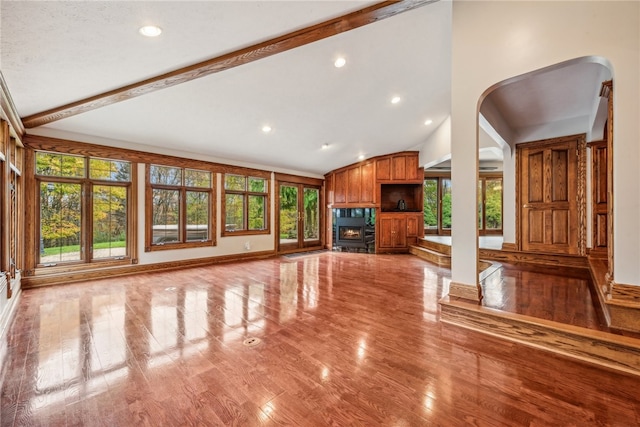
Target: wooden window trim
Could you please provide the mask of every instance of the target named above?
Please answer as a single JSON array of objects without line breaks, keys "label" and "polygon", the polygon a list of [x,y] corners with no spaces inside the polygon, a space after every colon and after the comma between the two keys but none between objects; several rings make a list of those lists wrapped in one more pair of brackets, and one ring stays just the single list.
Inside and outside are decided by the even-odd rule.
[{"label": "wooden window trim", "polygon": [[[137,207],[137,163],[131,162],[130,181],[124,182],[95,179],[89,178],[88,159],[95,158],[103,160],[111,160],[122,161],[123,159],[101,155],[103,153],[94,153],[88,152],[81,154],[70,152],[61,147],[54,151],[35,149],[27,147],[24,160],[27,178],[24,183],[26,189],[31,189],[26,198],[27,224],[34,225],[25,229],[26,243],[25,267],[27,276],[57,274],[70,272],[90,270],[103,267],[110,267],[137,264],[137,221],[136,217]],[[85,249],[85,258],[80,260],[56,263],[60,265],[48,266],[40,262],[37,253],[39,249],[40,210],[39,195],[40,182],[49,182],[70,183],[79,184],[83,192],[81,209],[83,213],[82,222],[83,233],[81,237],[83,244],[89,244],[89,238],[92,234],[93,221],[88,208],[91,203],[89,189],[94,185],[108,185],[127,188],[127,254],[122,259],[110,258],[91,259],[89,251]],[[76,178],[36,175],[35,162],[37,152],[47,152],[64,155],[74,155],[84,157],[87,167],[84,178]]]},{"label": "wooden window trim", "polygon": [[[145,252],[149,252],[204,247],[211,247],[216,246],[216,212],[215,208],[216,204],[216,173],[209,170],[191,166],[185,167],[171,164],[145,163]],[[157,244],[153,244],[153,189],[176,190],[180,191],[180,209],[182,214],[180,218],[179,231],[181,236],[185,234],[186,226],[186,192],[191,191],[205,192],[209,194],[209,239],[202,241],[193,241],[189,242],[183,241],[175,243]],[[153,165],[167,166],[181,169],[184,177],[184,173],[185,169],[191,169],[203,171],[211,173],[211,186],[207,188],[201,187],[193,187],[182,185],[151,184],[150,174],[151,166]]]},{"label": "wooden window trim", "polygon": [[[258,235],[268,235],[271,231],[270,211],[271,203],[271,175],[268,176],[252,174],[240,174],[233,172],[222,173],[221,188],[221,237]],[[226,215],[226,194],[234,194],[243,195],[245,202],[245,211],[244,215],[245,229],[237,231],[227,231],[225,223]],[[225,185],[225,174],[242,176],[246,179],[251,178],[260,178],[265,180],[266,193],[258,192],[231,190],[226,190]],[[248,224],[249,220],[248,215],[248,197],[252,195],[265,197],[265,228],[261,230],[248,230]]]}]

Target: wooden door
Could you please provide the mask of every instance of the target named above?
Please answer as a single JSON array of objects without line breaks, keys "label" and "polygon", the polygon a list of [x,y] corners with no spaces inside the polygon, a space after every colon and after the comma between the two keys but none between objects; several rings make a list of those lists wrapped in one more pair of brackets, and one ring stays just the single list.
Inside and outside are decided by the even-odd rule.
[{"label": "wooden door", "polygon": [[517,145],[519,190],[519,205],[520,243],[522,251],[583,255],[585,247],[584,234],[585,228],[584,219],[584,190],[585,186],[584,135],[579,135]]}]

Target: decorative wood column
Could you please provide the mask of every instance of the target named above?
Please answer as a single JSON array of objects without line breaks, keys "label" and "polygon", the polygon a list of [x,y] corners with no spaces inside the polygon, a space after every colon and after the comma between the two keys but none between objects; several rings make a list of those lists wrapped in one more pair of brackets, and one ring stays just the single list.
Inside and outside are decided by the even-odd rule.
[{"label": "decorative wood column", "polygon": [[608,215],[607,230],[607,272],[606,276],[607,286],[606,295],[610,297],[614,282],[614,253],[613,204],[613,140],[613,130],[614,126],[613,119],[613,84],[611,79],[602,83],[600,95],[608,99],[607,126],[607,184]]}]

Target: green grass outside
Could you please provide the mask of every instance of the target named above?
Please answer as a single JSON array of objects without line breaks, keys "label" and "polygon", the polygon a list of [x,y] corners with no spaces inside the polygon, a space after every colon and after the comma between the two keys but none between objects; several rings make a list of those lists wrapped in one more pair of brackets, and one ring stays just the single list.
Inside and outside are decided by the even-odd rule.
[{"label": "green grass outside", "polygon": [[[71,246],[53,247],[44,249],[44,256],[76,252],[80,252],[80,245],[69,245]],[[114,242],[108,242],[96,243],[92,246],[94,250],[99,249],[113,248],[126,247],[126,241],[116,241]]]}]

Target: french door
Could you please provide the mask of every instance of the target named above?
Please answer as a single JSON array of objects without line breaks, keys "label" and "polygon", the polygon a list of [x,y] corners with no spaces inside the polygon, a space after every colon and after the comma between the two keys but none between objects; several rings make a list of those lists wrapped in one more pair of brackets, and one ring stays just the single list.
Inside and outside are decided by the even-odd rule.
[{"label": "french door", "polygon": [[321,228],[320,207],[321,187],[302,183],[284,182],[278,182],[279,194],[278,231],[278,252],[293,252],[303,249],[321,246]]}]

